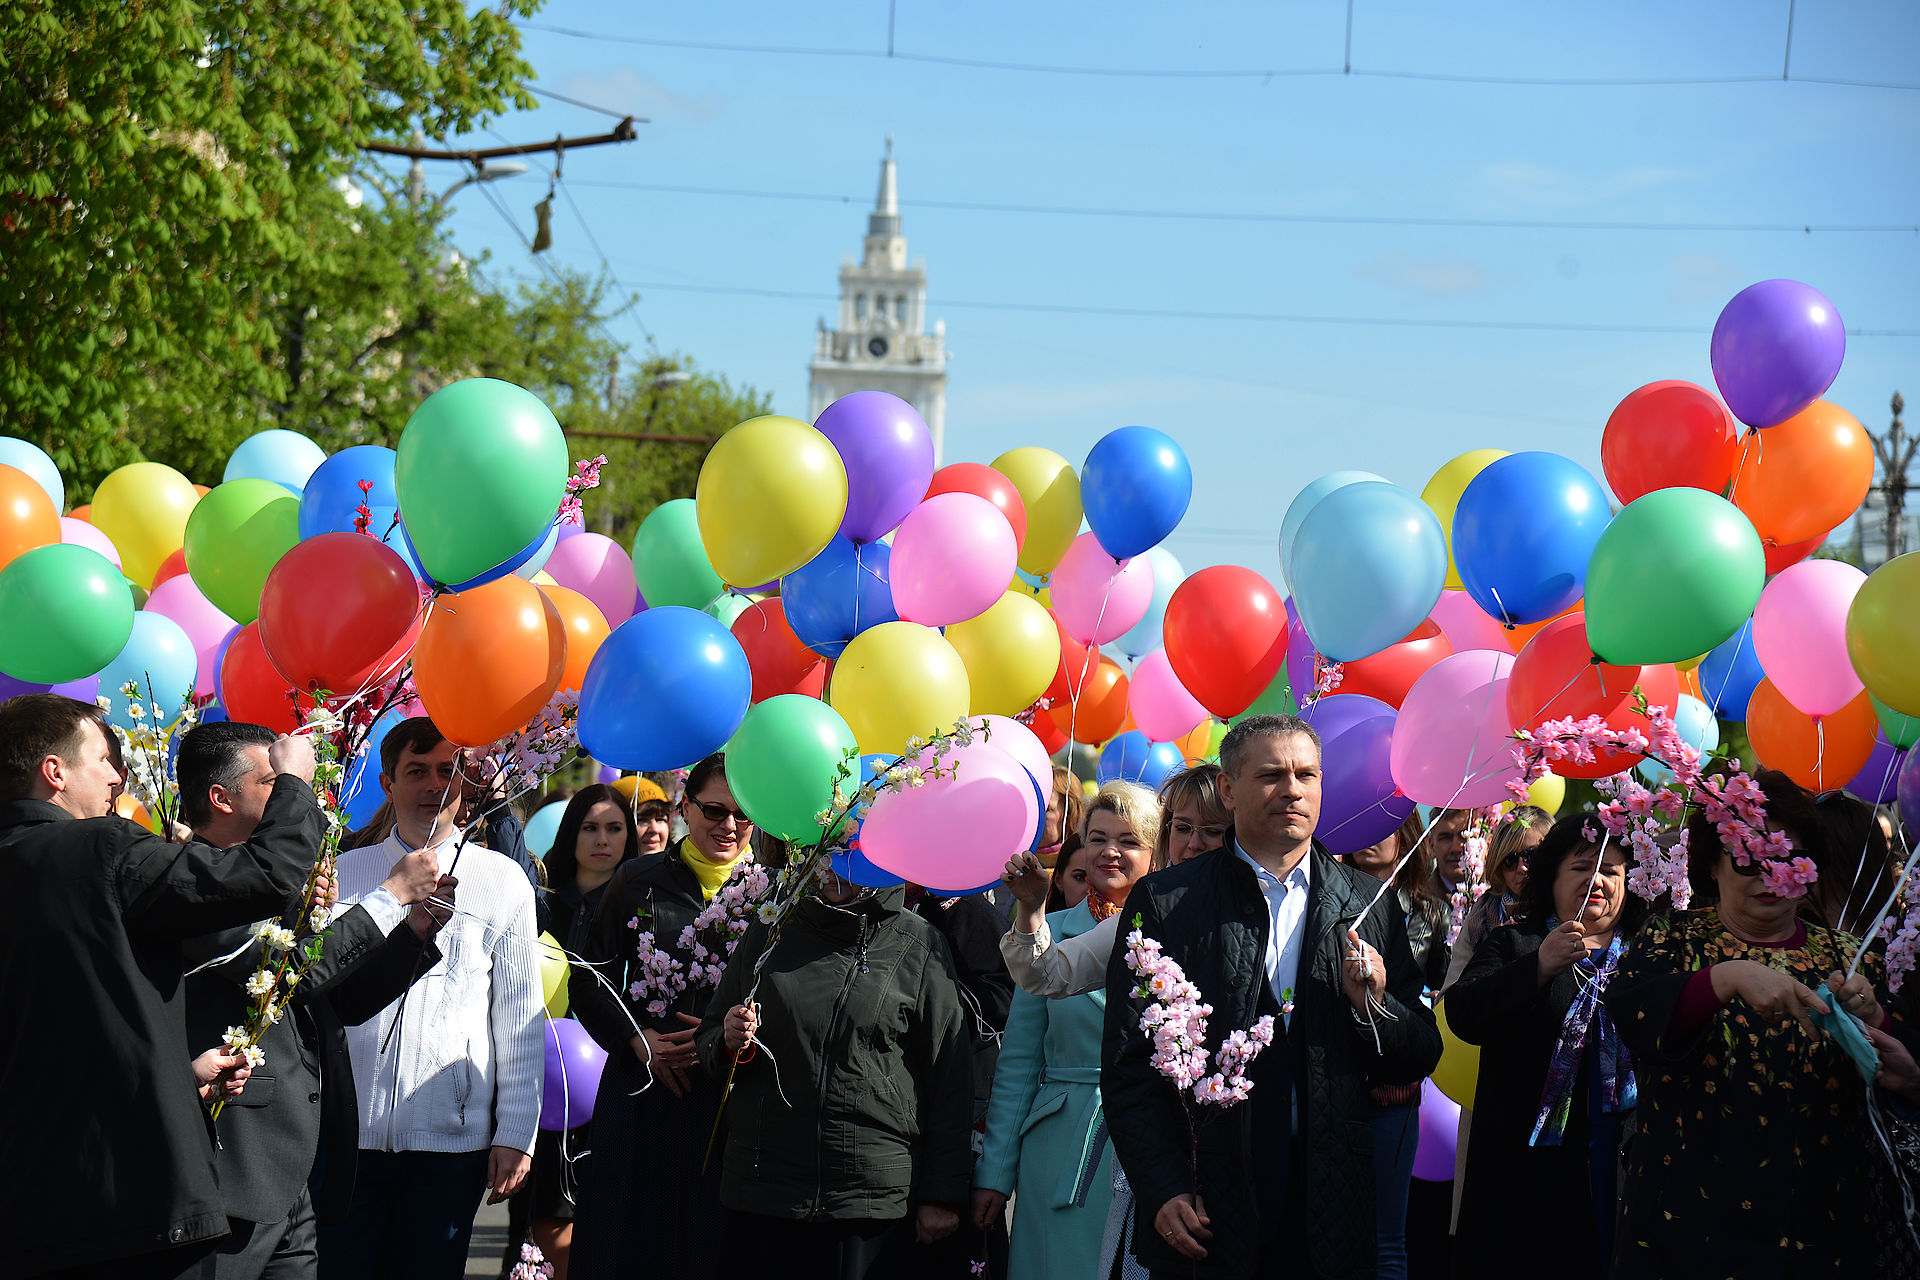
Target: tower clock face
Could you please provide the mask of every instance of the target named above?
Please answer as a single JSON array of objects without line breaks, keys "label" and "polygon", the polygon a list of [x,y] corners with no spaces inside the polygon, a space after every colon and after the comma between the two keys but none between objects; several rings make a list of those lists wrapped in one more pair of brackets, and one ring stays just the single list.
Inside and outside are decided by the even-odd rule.
[{"label": "tower clock face", "polygon": [[873,358],[881,359],[886,357],[890,349],[888,340],[882,336],[872,336],[867,343],[867,349]]}]

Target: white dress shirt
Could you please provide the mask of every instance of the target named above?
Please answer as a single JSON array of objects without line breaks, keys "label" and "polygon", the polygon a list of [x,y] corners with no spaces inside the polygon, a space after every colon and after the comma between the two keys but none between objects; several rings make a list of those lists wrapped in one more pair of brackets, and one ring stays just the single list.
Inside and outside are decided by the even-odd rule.
[{"label": "white dress shirt", "polygon": [[1265,958],[1265,972],[1271,991],[1283,1009],[1283,1019],[1289,1023],[1301,958],[1305,947],[1305,921],[1311,889],[1311,853],[1304,854],[1284,880],[1265,868],[1234,843],[1233,854],[1253,869],[1269,913],[1269,929]]}]

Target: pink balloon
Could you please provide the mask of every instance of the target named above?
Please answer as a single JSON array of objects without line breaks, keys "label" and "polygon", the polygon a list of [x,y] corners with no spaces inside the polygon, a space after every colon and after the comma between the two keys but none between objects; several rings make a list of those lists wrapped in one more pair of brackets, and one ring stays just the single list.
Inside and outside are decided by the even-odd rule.
[{"label": "pink balloon", "polygon": [[1421,804],[1445,807],[1477,807],[1514,799],[1507,783],[1521,777],[1507,706],[1506,685],[1515,659],[1511,653],[1474,650],[1444,658],[1418,677],[1400,708],[1391,743],[1390,762],[1392,778],[1402,794]]},{"label": "pink balloon", "polygon": [[1014,575],[1019,550],[1010,524],[997,505],[969,491],[935,494],[908,513],[893,536],[888,573],[895,610],[903,620],[930,626],[950,625],[975,618],[1001,599]]},{"label": "pink balloon", "polygon": [[1071,637],[1085,643],[1104,644],[1120,638],[1144,617],[1154,595],[1150,560],[1144,556],[1117,562],[1102,548],[1091,532],[1079,534],[1048,578],[1054,612]]},{"label": "pink balloon", "polygon": [[[997,879],[1011,855],[1028,847],[1040,817],[1040,803],[1025,767],[1011,754],[983,741],[947,751],[939,763],[940,776],[928,776],[921,786],[882,792],[870,807],[857,839],[858,850],[880,868],[940,894],[974,890]],[[909,766],[929,771],[936,764],[931,748],[908,759]]]},{"label": "pink balloon", "polygon": [[1128,706],[1139,729],[1153,742],[1167,742],[1182,738],[1211,715],[1182,684],[1162,649],[1156,649],[1140,659],[1129,678]]},{"label": "pink balloon", "polygon": [[600,609],[610,627],[617,626],[634,613],[637,591],[634,569],[629,554],[610,538],[594,533],[579,533],[557,542],[543,567],[557,584],[580,593]]},{"label": "pink balloon", "polygon": [[1422,1082],[1418,1138],[1412,1176],[1427,1181],[1452,1181],[1456,1175],[1456,1156],[1461,1108],[1427,1079]]},{"label": "pink balloon", "polygon": [[1041,788],[1043,795],[1052,788],[1052,765],[1050,754],[1037,736],[1026,726],[1008,717],[988,714],[973,717],[971,722],[977,730],[986,730],[987,742],[1017,759]]},{"label": "pink balloon", "polygon": [[1460,590],[1444,590],[1429,617],[1440,629],[1455,653],[1484,648],[1503,652],[1511,649],[1505,629],[1495,620],[1482,611],[1467,592]]},{"label": "pink balloon", "polygon": [[1846,641],[1846,622],[1852,602],[1866,576],[1861,570],[1840,560],[1805,560],[1787,567],[1765,586],[1754,611],[1752,634],[1754,649],[1764,672],[1785,699],[1803,714],[1816,717],[1834,714],[1858,696],[1864,687],[1852,665]]},{"label": "pink balloon", "polygon": [[210,602],[187,574],[179,574],[154,588],[145,607],[147,611],[168,617],[184,631],[195,651],[197,662],[195,696],[208,697],[217,691],[219,657],[228,636],[239,629],[239,624]]},{"label": "pink balloon", "polygon": [[96,552],[109,560],[117,570],[122,567],[119,552],[109,538],[88,522],[63,515],[60,519],[61,542],[85,547]]}]

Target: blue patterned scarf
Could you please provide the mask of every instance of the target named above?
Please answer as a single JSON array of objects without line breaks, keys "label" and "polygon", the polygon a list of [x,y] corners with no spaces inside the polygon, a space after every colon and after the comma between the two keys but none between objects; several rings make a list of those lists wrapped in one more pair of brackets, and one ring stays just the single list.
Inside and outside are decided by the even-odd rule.
[{"label": "blue patterned scarf", "polygon": [[[1625,947],[1624,934],[1617,930],[1599,965],[1589,953],[1574,964],[1573,971],[1580,981],[1580,989],[1567,1011],[1549,1065],[1536,1122],[1528,1143],[1534,1146],[1561,1146],[1580,1075],[1581,1060],[1591,1031],[1594,1044],[1602,1108],[1610,1113],[1633,1109],[1637,1095],[1630,1057],[1601,1001]],[[1549,933],[1561,923],[1556,919],[1548,919]]]}]

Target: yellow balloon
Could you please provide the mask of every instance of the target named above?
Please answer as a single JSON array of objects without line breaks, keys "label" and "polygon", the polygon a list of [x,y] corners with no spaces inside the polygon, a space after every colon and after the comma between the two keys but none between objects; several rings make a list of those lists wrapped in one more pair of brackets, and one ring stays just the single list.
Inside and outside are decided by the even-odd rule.
[{"label": "yellow balloon", "polygon": [[1920,716],[1920,553],[1909,553],[1887,561],[1866,578],[1855,595],[1846,623],[1846,641],[1852,665],[1868,691],[1894,711],[1907,716]]},{"label": "yellow balloon", "polygon": [[1025,506],[1028,532],[1017,563],[1031,574],[1048,572],[1058,563],[1078,533],[1083,516],[1079,479],[1068,462],[1057,453],[1037,446],[1026,446],[1004,453],[990,465],[1013,483]]},{"label": "yellow balloon", "polygon": [[535,572],[529,580],[538,587],[558,587],[559,585],[555,579],[543,569]]},{"label": "yellow balloon", "polygon": [[1467,486],[1480,471],[1493,462],[1508,455],[1508,451],[1493,449],[1478,449],[1455,457],[1440,468],[1422,490],[1421,497],[1439,519],[1449,550],[1448,572],[1445,585],[1449,589],[1462,589],[1464,585],[1452,560],[1451,545],[1451,525],[1459,499]]},{"label": "yellow balloon", "polygon": [[965,664],[970,690],[970,714],[1014,716],[1031,705],[1044,693],[1057,671],[1060,658],[1059,632],[1046,608],[1028,595],[1011,590],[983,613],[972,619],[946,627],[945,636]]},{"label": "yellow balloon", "polygon": [[1528,803],[1536,805],[1550,815],[1556,815],[1565,799],[1566,784],[1564,779],[1550,772],[1535,781],[1529,788]]},{"label": "yellow balloon", "polygon": [[1441,1058],[1431,1077],[1436,1087],[1448,1098],[1461,1106],[1472,1108],[1479,1070],[1480,1049],[1461,1040],[1452,1032],[1446,1018],[1444,1000],[1433,1006],[1443,1046]]},{"label": "yellow balloon", "polygon": [[90,513],[91,523],[111,540],[121,556],[123,574],[137,586],[150,589],[159,568],[168,557],[183,547],[187,520],[200,495],[190,480],[173,468],[153,461],[125,465],[106,476],[97,488]]},{"label": "yellow balloon", "polygon": [[570,1001],[568,983],[569,965],[562,947],[550,933],[542,933],[538,940],[539,962],[543,993],[543,1002],[549,1015],[557,1019],[566,1015]]},{"label": "yellow balloon", "polygon": [[831,442],[810,425],[789,417],[768,415],[744,421],[724,434],[708,453],[697,482],[695,501],[700,537],[712,567],[727,586],[751,588],[789,574],[814,558],[837,532],[847,509],[848,483],[843,462]]},{"label": "yellow balloon", "polygon": [[863,754],[903,754],[909,737],[927,737],[947,730],[971,713],[968,670],[952,644],[932,628],[902,620],[874,626],[853,637],[834,666],[826,700],[847,721]]}]

